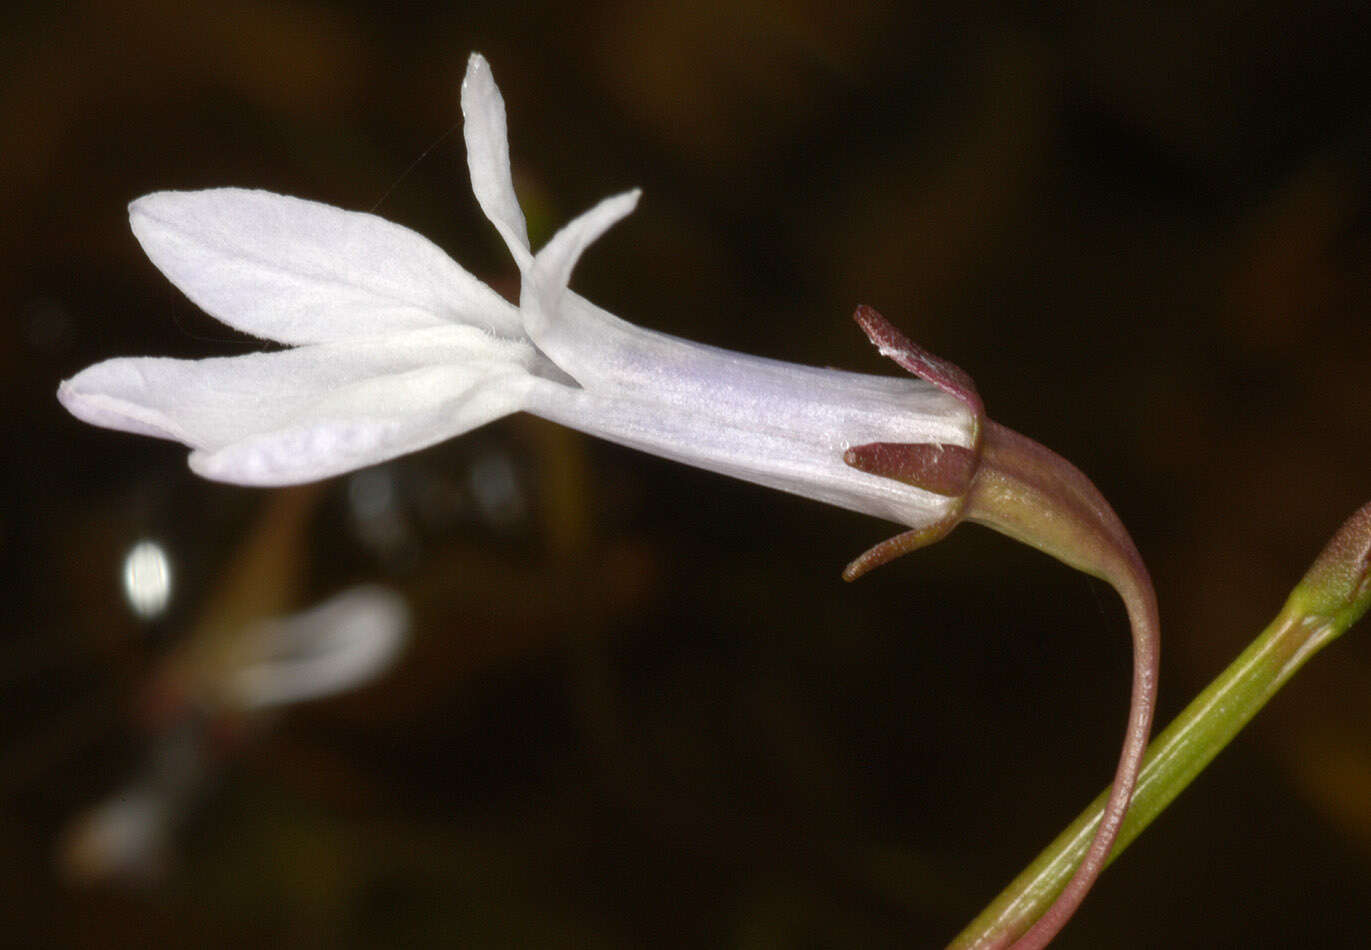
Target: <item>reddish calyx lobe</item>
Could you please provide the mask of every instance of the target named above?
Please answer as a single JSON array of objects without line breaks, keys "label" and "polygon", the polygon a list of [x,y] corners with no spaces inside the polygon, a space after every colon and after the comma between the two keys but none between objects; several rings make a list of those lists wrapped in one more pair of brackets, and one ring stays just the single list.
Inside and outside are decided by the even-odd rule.
[{"label": "reddish calyx lobe", "polygon": [[925,490],[958,499],[944,520],[933,525],[904,532],[874,546],[852,561],[843,571],[844,580],[852,581],[871,570],[907,553],[940,540],[948,534],[962,518],[962,510],[978,465],[977,452],[957,445],[885,443],[878,442],[852,447],[843,454],[846,464],[866,473],[894,479]]},{"label": "reddish calyx lobe", "polygon": [[843,454],[846,464],[861,471],[894,479],[942,495],[957,497],[966,494],[977,466],[976,452],[958,445],[925,444],[907,444],[878,442],[853,447]]},{"label": "reddish calyx lobe", "polygon": [[875,309],[866,305],[858,305],[853,318],[881,353],[911,373],[923,379],[965,403],[977,421],[984,419],[984,406],[971,376],[962,368],[926,350],[905,336]]},{"label": "reddish calyx lobe", "polygon": [[945,519],[933,525],[911,530],[876,545],[849,564],[842,575],[849,581],[897,557],[941,539],[963,520],[974,520],[1047,553],[1067,564],[1111,583],[1125,603],[1132,628],[1134,671],[1127,727],[1109,799],[1088,851],[1065,888],[1039,919],[1005,922],[1008,928],[979,946],[1032,950],[1045,947],[1073,914],[1102,870],[1129,805],[1149,733],[1155,702],[1159,656],[1159,628],[1155,597],[1147,570],[1120,519],[1089,479],[1069,462],[1035,442],[989,420],[971,377],[957,366],[929,353],[905,337],[873,308],[861,306],[853,316],[882,354],[961,401],[972,415],[972,447],[928,444],[869,443],[846,450],[843,460],[853,468],[949,497],[954,501]]},{"label": "reddish calyx lobe", "polygon": [[962,520],[964,507],[980,462],[980,434],[983,428],[984,407],[973,380],[962,368],[924,349],[903,334],[871,306],[858,305],[853,318],[884,356],[964,403],[972,415],[972,448],[953,445],[876,442],[855,446],[844,452],[844,463],[863,472],[891,479],[958,500],[943,520],[935,524],[910,530],[877,544],[849,563],[842,575],[849,582],[898,557],[942,539]]}]

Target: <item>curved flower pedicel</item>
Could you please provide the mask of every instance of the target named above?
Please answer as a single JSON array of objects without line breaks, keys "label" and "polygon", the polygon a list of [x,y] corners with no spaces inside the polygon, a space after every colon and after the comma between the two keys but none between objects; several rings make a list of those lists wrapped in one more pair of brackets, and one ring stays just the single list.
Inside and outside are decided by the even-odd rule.
[{"label": "curved flower pedicel", "polygon": [[1160,634],[1156,599],[1146,567],[1121,521],[1094,485],[1075,466],[1043,446],[988,419],[971,377],[958,367],[931,354],[911,342],[870,307],[859,307],[855,318],[881,353],[962,401],[975,420],[971,447],[877,443],[855,446],[844,454],[851,466],[949,496],[955,504],[943,522],[915,527],[870,549],[847,566],[843,576],[850,581],[889,560],[942,538],[963,519],[978,522],[1048,553],[1064,563],[1111,583],[1124,601],[1132,626],[1134,671],[1126,732],[1110,793],[1083,860],[1054,903],[1035,923],[1014,914],[1013,906],[971,947],[1001,947],[1022,932],[1014,948],[1038,948],[1047,945],[1074,913],[1102,871],[1126,814],[1147,747],[1156,700]]},{"label": "curved flower pedicel", "polygon": [[[1088,858],[1058,904],[1019,945],[1042,946],[1059,929],[1097,875],[1127,804],[1150,720],[1156,668],[1155,609],[1145,571],[1114,513],[1084,477],[1056,455],[988,421],[967,374],[911,345],[871,309],[858,309],[858,321],[885,353],[923,379],[893,378],[806,367],[734,353],[638,328],[597,307],[567,288],[582,251],[636,206],[638,191],[609,198],[568,224],[534,255],[512,183],[503,100],[483,57],[472,55],[461,91],[468,161],[475,197],[510,249],[522,277],[519,306],[511,305],[416,233],[373,216],[259,191],[232,189],[151,194],[131,203],[131,228],[154,264],[203,310],[243,332],[289,345],[284,351],[202,360],[121,358],[94,365],[62,384],[57,396],[74,415],[94,424],[180,441],[191,447],[190,466],[205,477],[251,485],[279,485],[317,480],[417,450],[516,411],[525,411],[634,448],[906,525],[910,530],[852,563],[847,578],[943,536],[962,519],[979,520],[1116,584],[1134,622],[1137,669],[1129,733],[1110,805]],[[1028,922],[1007,921],[986,946],[1007,944]]]}]

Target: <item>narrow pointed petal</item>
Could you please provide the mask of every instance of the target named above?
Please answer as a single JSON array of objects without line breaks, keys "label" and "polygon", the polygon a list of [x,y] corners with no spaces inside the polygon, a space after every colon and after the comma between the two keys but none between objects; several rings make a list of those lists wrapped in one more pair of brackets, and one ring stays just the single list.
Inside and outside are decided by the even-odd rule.
[{"label": "narrow pointed petal", "polygon": [[130,227],[153,263],[196,304],[220,321],[255,336],[289,344],[333,342],[354,337],[464,323],[511,337],[522,334],[516,309],[419,234],[378,217],[264,191],[226,188],[187,192],[159,192],[139,198],[130,205]]},{"label": "narrow pointed petal", "polygon": [[[607,230],[634,210],[641,194],[640,190],[636,189],[605,199],[563,227],[537,254],[532,272],[525,280],[521,300],[526,333],[538,343],[541,336],[557,336],[561,301],[565,295],[572,271],[584,251]],[[575,333],[580,329],[572,326],[568,332]]]},{"label": "narrow pointed petal", "polygon": [[448,438],[520,409],[537,354],[527,343],[499,340],[471,327],[447,327],[387,337],[304,347],[279,352],[192,361],[155,358],[114,359],[91,367],[61,385],[58,398],[76,416],[93,424],[176,440],[196,449],[189,462],[195,472],[213,479],[251,485],[278,485],[311,481],[386,460]]},{"label": "narrow pointed petal", "polygon": [[469,170],[475,197],[486,216],[496,227],[522,271],[527,270],[533,260],[524,217],[513,187],[507,132],[505,104],[487,61],[478,53],[472,53],[460,91]]}]

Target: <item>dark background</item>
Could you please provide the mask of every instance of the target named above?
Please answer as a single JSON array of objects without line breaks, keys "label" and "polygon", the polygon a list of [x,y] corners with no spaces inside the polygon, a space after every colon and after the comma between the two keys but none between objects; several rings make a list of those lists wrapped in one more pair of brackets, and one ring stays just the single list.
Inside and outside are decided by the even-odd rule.
[{"label": "dark background", "polygon": [[[1371,77],[1363,3],[789,3],[404,4],[138,1],[8,5],[0,18],[0,379],[5,390],[0,645],[0,943],[23,945],[231,944],[678,947],[936,946],[951,937],[1108,780],[1123,725],[1129,656],[1123,615],[1109,589],[975,526],[849,587],[839,568],[893,527],[511,418],[387,468],[387,505],[363,518],[355,479],[277,494],[208,483],[188,473],[182,447],[80,425],[55,403],[57,381],[114,354],[223,355],[252,347],[189,305],[146,261],[126,227],[125,203],[154,189],[252,185],[379,213],[428,235],[476,274],[510,293],[514,270],[468,192],[458,119],[458,84],[470,50],[486,53],[508,100],[515,170],[536,243],[599,197],[640,184],[640,210],[598,243],[577,272],[579,290],[633,322],[749,353],[891,373],[848,318],[864,302],[975,375],[992,417],[1057,449],[1093,477],[1132,531],[1159,589],[1164,633],[1163,724],[1256,634],[1339,522],[1370,497]],[[1106,875],[1060,947],[1362,947],[1371,899],[1371,636],[1360,628],[1319,656]],[[366,579],[384,579],[409,597],[417,623],[405,660],[389,677],[355,694],[293,708],[229,752],[179,830],[159,886],[68,885],[52,855],[67,822],[134,775],[147,747],[139,700],[177,643],[231,634],[238,615],[292,609]],[[127,609],[118,584],[123,553],[149,536],[172,552],[175,586],[167,613],[144,623]],[[493,464],[503,495],[478,490]]]}]

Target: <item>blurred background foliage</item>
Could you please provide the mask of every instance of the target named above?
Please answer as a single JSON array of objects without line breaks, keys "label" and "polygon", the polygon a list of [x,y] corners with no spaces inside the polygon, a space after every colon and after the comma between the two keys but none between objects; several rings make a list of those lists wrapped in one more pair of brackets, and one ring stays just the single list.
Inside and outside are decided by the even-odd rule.
[{"label": "blurred background foliage", "polygon": [[[847,587],[840,566],[893,528],[514,418],[388,466],[293,493],[236,489],[192,477],[181,447],[82,426],[52,396],[58,380],[108,355],[229,355],[255,346],[197,311],[149,265],[126,228],[125,202],[152,189],[252,185],[382,214],[428,235],[476,274],[513,294],[513,268],[468,193],[458,120],[457,87],[469,50],[486,53],[510,105],[514,163],[536,242],[602,195],[641,184],[641,209],[597,244],[577,273],[580,291],[635,322],[702,341],[789,360],[891,373],[847,317],[863,301],[975,375],[993,417],[1059,450],[1093,477],[1130,527],[1157,580],[1165,630],[1162,723],[1255,635],[1339,521],[1371,495],[1371,214],[1371,16],[1363,3],[1068,3],[581,2],[577,4],[90,0],[7,4],[0,16],[0,385],[5,393],[0,634],[0,898],[9,945],[585,946],[938,946],[967,920],[1108,780],[1124,717],[1128,655],[1125,622],[1110,590],[976,527]],[[1317,660],[1103,880],[1061,947],[1361,946],[1371,894],[1371,633],[1357,630]],[[238,618],[303,607],[349,583],[379,578],[404,592],[416,620],[402,665],[368,689],[290,710],[244,743],[186,819],[158,884],[76,886],[53,854],[71,817],[123,783],[147,749],[138,699],[168,652],[188,637],[229,635]],[[124,553],[149,537],[169,551],[174,582],[165,611],[140,620],[119,590]]]}]

